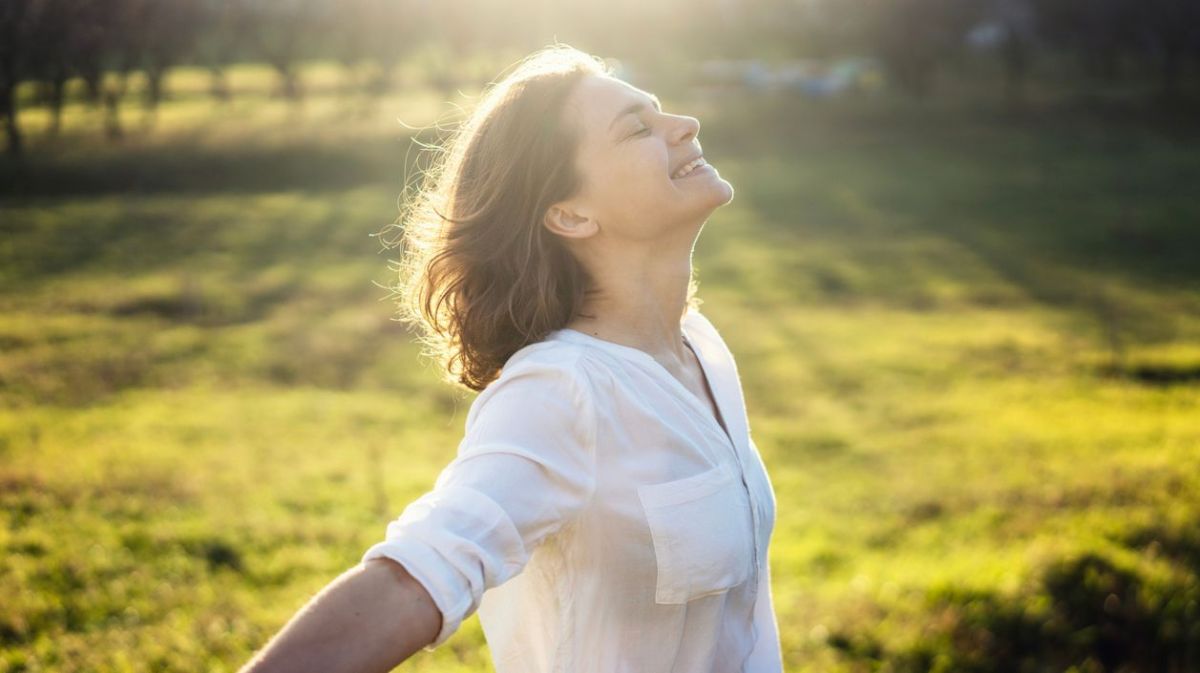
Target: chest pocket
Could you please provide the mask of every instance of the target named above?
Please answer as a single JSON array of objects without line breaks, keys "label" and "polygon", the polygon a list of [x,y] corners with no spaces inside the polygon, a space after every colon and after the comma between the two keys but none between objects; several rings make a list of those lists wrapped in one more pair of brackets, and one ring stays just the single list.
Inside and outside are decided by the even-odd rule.
[{"label": "chest pocket", "polygon": [[746,581],[752,575],[753,543],[749,505],[743,486],[730,467],[718,466],[699,474],[670,482],[638,486],[637,491],[644,508],[654,547],[657,567],[656,604],[681,604],[700,597],[721,593]]}]

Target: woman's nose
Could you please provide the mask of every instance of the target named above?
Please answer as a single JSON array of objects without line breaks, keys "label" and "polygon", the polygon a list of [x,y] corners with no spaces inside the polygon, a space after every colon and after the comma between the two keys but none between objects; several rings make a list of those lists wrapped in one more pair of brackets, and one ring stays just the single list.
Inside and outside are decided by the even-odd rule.
[{"label": "woman's nose", "polygon": [[675,133],[676,137],[674,141],[679,142],[689,141],[698,133],[700,126],[699,120],[690,116],[679,116],[679,120],[677,123]]}]

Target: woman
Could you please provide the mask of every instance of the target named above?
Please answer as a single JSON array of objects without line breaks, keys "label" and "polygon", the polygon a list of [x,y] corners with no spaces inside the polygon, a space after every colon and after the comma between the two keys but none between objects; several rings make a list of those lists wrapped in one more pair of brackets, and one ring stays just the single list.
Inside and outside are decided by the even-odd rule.
[{"label": "woman", "polygon": [[435,487],[407,507],[356,566],[325,588],[243,671],[387,671],[421,649],[436,649],[477,609],[498,673],[583,672],[608,673],[778,673],[782,668],[766,555],[775,517],[775,496],[749,431],[735,362],[719,333],[698,309],[691,263],[693,244],[710,213],[733,198],[733,189],[701,156],[697,119],[663,112],[656,98],[622,81],[601,61],[562,44],[534,52],[489,91],[444,152],[405,222],[400,294],[406,314],[425,328],[425,341],[456,382],[481,392],[471,405],[458,455],[439,475]]}]

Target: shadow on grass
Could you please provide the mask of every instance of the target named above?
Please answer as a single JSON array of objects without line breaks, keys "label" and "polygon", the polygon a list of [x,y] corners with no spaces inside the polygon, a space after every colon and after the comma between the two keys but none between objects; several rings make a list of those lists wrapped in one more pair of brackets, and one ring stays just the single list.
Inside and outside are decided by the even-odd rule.
[{"label": "shadow on grass", "polygon": [[1200,384],[1200,364],[1185,364],[1181,365],[1163,364],[1133,364],[1122,367],[1111,365],[1105,365],[1098,368],[1098,372],[1103,376],[1126,379],[1154,387],[1166,387],[1179,385]]},{"label": "shadow on grass", "polygon": [[343,146],[316,143],[287,145],[278,147],[258,146],[211,148],[191,144],[130,150],[28,157],[18,162],[10,158],[0,161],[0,197],[7,199],[84,196],[131,193],[250,193],[294,189],[313,191],[339,191],[354,186],[402,181],[404,150],[401,144],[380,139],[376,144],[360,143]]}]

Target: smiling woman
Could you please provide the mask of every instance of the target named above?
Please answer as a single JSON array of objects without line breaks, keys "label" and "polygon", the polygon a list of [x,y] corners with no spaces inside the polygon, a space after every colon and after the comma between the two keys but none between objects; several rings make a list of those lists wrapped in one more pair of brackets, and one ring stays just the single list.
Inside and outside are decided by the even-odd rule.
[{"label": "smiling woman", "polygon": [[[733,188],[705,163],[679,180],[670,179],[701,156],[696,118],[663,113],[659,99],[614,77],[605,61],[561,45],[533,54],[485,94],[469,119],[447,142],[421,189],[397,225],[404,250],[396,292],[402,317],[424,329],[427,352],[445,366],[451,380],[478,391],[495,378],[510,355],[581,314],[586,299],[601,292],[590,249],[665,236],[690,245],[707,214],[733,197]],[[686,304],[696,307],[695,284],[690,284]]]},{"label": "smiling woman", "polygon": [[404,256],[397,293],[405,316],[422,328],[430,355],[444,363],[452,381],[477,391],[458,450],[431,490],[407,506],[353,568],[319,594],[244,671],[386,671],[421,649],[435,650],[478,610],[497,673],[597,672],[780,673],[782,665],[767,559],[775,518],[775,495],[750,431],[735,360],[716,326],[699,310],[690,254],[710,213],[733,198],[733,189],[701,156],[698,119],[665,112],[657,98],[612,76],[601,60],[560,44],[532,55],[487,92],[476,110],[449,142],[403,222]]},{"label": "smiling woman", "polygon": [[395,227],[402,233],[396,242],[404,249],[395,290],[402,318],[422,327],[427,353],[445,366],[451,380],[478,392],[494,379],[511,354],[568,321],[577,311],[592,284],[585,269],[541,222],[551,205],[584,190],[579,148],[582,132],[577,113],[563,110],[574,89],[588,77],[607,77],[611,71],[604,61],[569,48],[551,48],[526,58],[513,72],[485,92],[472,114],[446,141],[420,189]]}]

